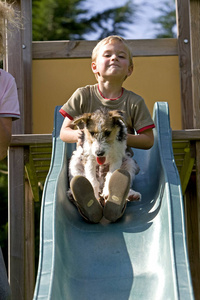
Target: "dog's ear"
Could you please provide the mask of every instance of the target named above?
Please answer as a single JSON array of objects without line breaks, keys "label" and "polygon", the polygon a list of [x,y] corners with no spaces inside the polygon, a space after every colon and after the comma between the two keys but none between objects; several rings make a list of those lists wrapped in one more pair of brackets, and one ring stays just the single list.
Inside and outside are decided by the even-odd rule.
[{"label": "dog's ear", "polygon": [[123,119],[124,112],[120,110],[111,110],[113,111],[109,111],[109,113],[110,117],[116,120],[122,120],[124,123],[124,117]]},{"label": "dog's ear", "polygon": [[83,115],[76,117],[73,121],[73,125],[75,125],[79,127],[82,125],[87,124],[88,121],[91,117],[91,113],[84,113]]}]

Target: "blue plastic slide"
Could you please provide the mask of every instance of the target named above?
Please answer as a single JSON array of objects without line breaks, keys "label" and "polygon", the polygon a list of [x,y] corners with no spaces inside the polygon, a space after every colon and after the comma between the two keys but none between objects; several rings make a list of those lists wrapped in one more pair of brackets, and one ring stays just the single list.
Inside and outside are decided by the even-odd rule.
[{"label": "blue plastic slide", "polygon": [[138,202],[129,202],[124,216],[118,222],[113,223],[103,220],[98,224],[90,224],[84,221],[73,204],[67,199],[68,179],[67,164],[75,145],[63,143],[58,136],[63,119],[58,111],[60,107],[56,107],[53,137],[53,146],[50,170],[46,180],[43,195],[41,214],[40,254],[37,280],[33,299],[76,300],[189,300],[194,299],[187,252],[184,218],[183,202],[179,177],[173,155],[168,106],[166,102],[157,102],[154,107],[154,121],[156,125],[155,133],[155,144],[151,150],[140,150],[134,149],[134,156],[141,169],[134,182],[133,188],[142,194],[142,200]]}]

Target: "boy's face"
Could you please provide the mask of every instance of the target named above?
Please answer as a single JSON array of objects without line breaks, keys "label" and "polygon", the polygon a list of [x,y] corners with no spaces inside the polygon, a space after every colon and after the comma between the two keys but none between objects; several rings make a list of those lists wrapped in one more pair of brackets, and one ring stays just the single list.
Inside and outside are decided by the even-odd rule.
[{"label": "boy's face", "polygon": [[113,78],[117,79],[117,78],[122,80],[123,81],[124,81],[126,77],[130,76],[132,74],[133,68],[134,67],[130,66],[129,56],[128,52],[122,42],[113,40],[113,41],[101,47],[96,59],[96,61],[92,62],[92,71],[99,76],[105,79]]}]

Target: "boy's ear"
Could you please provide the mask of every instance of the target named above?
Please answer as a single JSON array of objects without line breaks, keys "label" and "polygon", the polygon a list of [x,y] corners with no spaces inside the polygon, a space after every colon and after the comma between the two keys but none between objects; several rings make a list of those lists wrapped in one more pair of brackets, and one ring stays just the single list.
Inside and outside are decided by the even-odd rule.
[{"label": "boy's ear", "polygon": [[129,66],[128,72],[127,76],[130,76],[132,74],[133,70],[133,66]]},{"label": "boy's ear", "polygon": [[92,62],[91,64],[91,68],[94,74],[97,74],[98,73],[97,68],[96,62]]}]

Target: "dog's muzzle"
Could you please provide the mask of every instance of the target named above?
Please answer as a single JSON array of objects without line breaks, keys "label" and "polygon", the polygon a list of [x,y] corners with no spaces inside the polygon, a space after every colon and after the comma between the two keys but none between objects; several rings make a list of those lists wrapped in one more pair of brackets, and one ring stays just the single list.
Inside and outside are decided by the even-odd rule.
[{"label": "dog's muzzle", "polygon": [[106,159],[106,157],[101,156],[97,156],[96,158],[97,162],[99,165],[103,165],[105,163]]},{"label": "dog's muzzle", "polygon": [[106,151],[99,150],[94,154],[96,154],[96,158],[97,162],[99,165],[103,165],[105,163],[106,157],[104,156],[105,152]]}]

